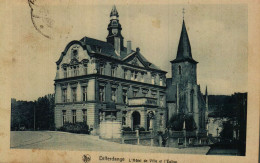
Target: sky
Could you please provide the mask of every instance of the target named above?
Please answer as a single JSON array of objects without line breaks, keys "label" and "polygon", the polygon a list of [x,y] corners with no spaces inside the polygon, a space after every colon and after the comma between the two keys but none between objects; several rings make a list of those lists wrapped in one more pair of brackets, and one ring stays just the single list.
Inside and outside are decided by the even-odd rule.
[{"label": "sky", "polygon": [[[122,26],[122,36],[123,34],[126,46],[126,40],[131,40],[133,50],[139,47],[141,52],[148,60],[167,72],[167,77],[171,77],[171,66],[170,61],[175,59],[180,35],[183,17],[183,7],[185,11],[184,17],[191,45],[193,59],[199,62],[197,66],[197,79],[203,93],[207,84],[209,94],[216,95],[229,95],[235,92],[247,92],[248,68],[248,32],[247,5],[177,5],[167,4],[159,5],[127,4],[129,5],[115,4],[119,13],[119,19]],[[31,20],[31,9],[27,3],[19,3],[12,8],[12,66],[12,97],[18,100],[35,100],[40,97],[50,93],[54,93],[54,80],[56,72],[56,63],[65,47],[71,40],[79,40],[85,36],[105,41],[108,33],[107,28],[109,21],[109,16],[113,3],[102,5],[76,5],[67,0],[61,1],[57,1],[56,5],[44,4],[39,4],[33,7],[33,13],[42,19],[34,19],[34,22],[38,28],[43,24],[44,28],[40,30],[51,38],[47,38],[37,31]]]}]

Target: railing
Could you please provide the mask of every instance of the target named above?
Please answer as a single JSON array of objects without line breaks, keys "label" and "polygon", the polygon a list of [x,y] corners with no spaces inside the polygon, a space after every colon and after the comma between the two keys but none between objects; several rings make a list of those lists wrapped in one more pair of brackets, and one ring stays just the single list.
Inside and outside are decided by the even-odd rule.
[{"label": "railing", "polygon": [[134,98],[130,98],[129,97],[128,102],[130,106],[133,105],[144,105],[157,106],[157,100],[156,98],[144,97],[136,97]]},{"label": "railing", "polygon": [[122,136],[121,141],[122,139],[122,144],[124,144],[126,142],[136,141],[137,146],[138,145],[140,144],[140,140],[145,140],[151,142],[149,143],[152,147],[154,144],[154,136],[155,138],[153,131],[141,131],[138,130],[134,131],[122,131]]},{"label": "railing", "polygon": [[[180,138],[185,137],[185,132],[183,131],[174,131],[170,132],[170,135],[168,136],[175,138]],[[186,131],[186,137],[196,137],[196,132],[192,131]]]}]

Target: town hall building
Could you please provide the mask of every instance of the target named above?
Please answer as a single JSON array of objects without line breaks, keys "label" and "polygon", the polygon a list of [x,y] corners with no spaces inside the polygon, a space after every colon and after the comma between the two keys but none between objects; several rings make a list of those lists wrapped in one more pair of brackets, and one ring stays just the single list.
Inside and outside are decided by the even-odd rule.
[{"label": "town hall building", "polygon": [[85,122],[92,129],[94,133],[98,134],[101,121],[115,121],[120,123],[122,127],[128,127],[134,130],[138,128],[143,128],[147,131],[151,130],[164,132],[166,128],[166,123],[175,113],[182,112],[193,116],[198,129],[205,129],[205,121],[207,113],[206,108],[206,104],[200,91],[200,87],[197,83],[197,74],[196,70],[197,62],[192,57],[191,48],[184,21],[183,22],[182,30],[176,59],[171,61],[172,67],[172,78],[166,80],[166,71],[162,70],[152,63],[148,61],[140,48],[133,49],[129,40],[125,45],[122,33],[122,27],[119,21],[119,13],[114,5],[110,14],[110,21],[107,28],[108,34],[105,41],[98,40],[93,38],[85,37],[79,40],[74,40],[68,43],[57,62],[57,71],[55,81],[55,124],[56,128],[60,128],[67,122],[73,123],[80,122]]}]

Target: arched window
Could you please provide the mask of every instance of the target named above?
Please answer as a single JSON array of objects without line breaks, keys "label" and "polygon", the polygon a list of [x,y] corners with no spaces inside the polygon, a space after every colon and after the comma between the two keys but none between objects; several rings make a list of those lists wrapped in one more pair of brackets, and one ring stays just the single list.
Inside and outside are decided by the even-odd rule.
[{"label": "arched window", "polygon": [[194,90],[191,90],[190,97],[190,112],[193,112],[193,108],[194,98]]},{"label": "arched window", "polygon": [[181,66],[179,64],[178,69],[179,75],[183,74],[182,73]]}]

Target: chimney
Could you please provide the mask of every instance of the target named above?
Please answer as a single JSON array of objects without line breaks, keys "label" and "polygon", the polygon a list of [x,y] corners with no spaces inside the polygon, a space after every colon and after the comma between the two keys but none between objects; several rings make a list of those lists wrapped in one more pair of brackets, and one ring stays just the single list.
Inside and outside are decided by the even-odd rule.
[{"label": "chimney", "polygon": [[127,54],[130,54],[132,50],[131,47],[131,41],[127,41]]},{"label": "chimney", "polygon": [[120,50],[121,52],[120,45],[120,38],[118,37],[114,37],[114,48],[117,53],[118,56],[120,56]]},{"label": "chimney", "polygon": [[138,46],[136,49],[137,54],[138,53],[140,52],[140,48]]}]

